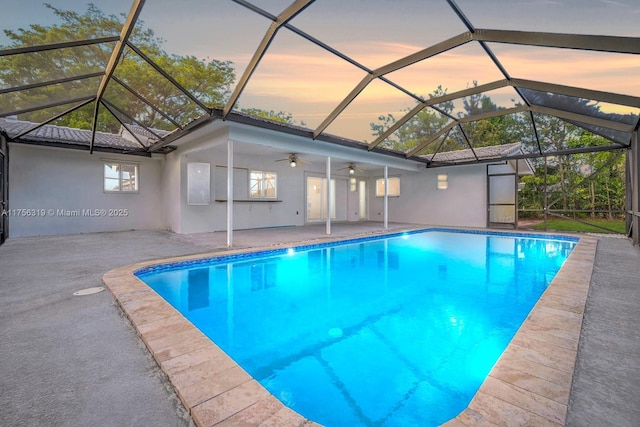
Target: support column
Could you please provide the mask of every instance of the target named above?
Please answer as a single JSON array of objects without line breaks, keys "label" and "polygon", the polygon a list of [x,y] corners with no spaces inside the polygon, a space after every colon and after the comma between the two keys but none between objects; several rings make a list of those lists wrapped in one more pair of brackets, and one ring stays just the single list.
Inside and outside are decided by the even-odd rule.
[{"label": "support column", "polygon": [[514,229],[518,230],[519,204],[519,160],[515,160],[515,198],[514,203],[515,204],[514,211],[515,209],[514,216]]},{"label": "support column", "polygon": [[227,247],[233,247],[233,229],[234,225],[233,220],[233,196],[234,192],[233,171],[233,166],[234,162],[233,157],[233,141],[229,138],[227,146],[228,157],[227,160]]},{"label": "support column", "polygon": [[632,220],[632,235],[634,245],[639,245],[640,243],[640,196],[640,176],[639,172],[640,166],[640,157],[638,141],[638,132],[637,130],[632,133],[631,150],[633,162],[631,173],[632,185],[632,209],[633,213]]},{"label": "support column", "polygon": [[385,188],[384,195],[384,229],[388,229],[388,166],[384,166],[384,190]]},{"label": "support column", "polygon": [[326,163],[326,177],[327,181],[326,196],[327,194],[326,207],[327,212],[326,215],[326,234],[329,235],[331,234],[331,212],[332,204],[331,181],[331,157],[328,155]]},{"label": "support column", "polygon": [[547,207],[548,202],[547,183],[547,176],[548,172],[547,165],[547,158],[545,155],[544,160],[544,198],[543,202],[544,220],[544,231],[547,231],[548,205]]},{"label": "support column", "polygon": [[632,237],[630,231],[632,226],[633,220],[633,191],[634,185],[632,181],[633,157],[631,149],[627,149],[625,153],[625,208],[624,206],[625,214],[625,233],[628,237]]}]

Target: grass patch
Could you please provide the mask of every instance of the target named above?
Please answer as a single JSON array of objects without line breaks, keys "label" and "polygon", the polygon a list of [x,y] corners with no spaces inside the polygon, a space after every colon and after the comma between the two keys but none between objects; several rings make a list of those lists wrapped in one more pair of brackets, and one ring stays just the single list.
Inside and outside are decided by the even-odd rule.
[{"label": "grass patch", "polygon": [[[614,231],[606,230],[575,221],[564,219],[559,219],[556,218],[547,220],[547,230],[564,231],[603,233],[609,233],[626,234],[625,220],[586,219],[582,220]],[[541,222],[530,227],[537,230],[544,230],[544,222]]]}]

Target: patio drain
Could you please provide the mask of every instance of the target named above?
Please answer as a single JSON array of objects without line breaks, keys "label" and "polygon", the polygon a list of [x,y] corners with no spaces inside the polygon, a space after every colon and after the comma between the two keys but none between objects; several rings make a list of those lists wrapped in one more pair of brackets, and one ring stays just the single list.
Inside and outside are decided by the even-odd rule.
[{"label": "patio drain", "polygon": [[105,288],[103,287],[91,287],[84,289],[80,290],[73,293],[74,296],[83,296],[98,293],[105,290]]}]

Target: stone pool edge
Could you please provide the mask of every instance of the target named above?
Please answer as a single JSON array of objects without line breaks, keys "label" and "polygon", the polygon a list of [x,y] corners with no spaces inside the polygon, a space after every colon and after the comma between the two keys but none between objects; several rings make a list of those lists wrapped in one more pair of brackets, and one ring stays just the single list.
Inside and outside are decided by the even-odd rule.
[{"label": "stone pool edge", "polygon": [[446,427],[461,427],[483,425],[536,425],[563,426],[565,422],[583,318],[596,254],[597,238],[582,236],[563,265],[527,317],[465,410],[451,420],[442,425]]},{"label": "stone pool edge", "polygon": [[[229,255],[288,247],[305,246],[310,242],[298,242],[265,247],[227,250],[143,262],[120,267],[104,274],[103,281],[169,380],[197,426],[230,425],[279,425],[318,426],[280,402],[159,295],[133,274],[136,270],[156,264],[184,261],[219,255]],[[565,419],[583,314],[595,256],[596,239],[581,237],[572,253],[533,309],[467,408],[444,425],[451,427],[494,423],[515,425],[535,422],[550,425],[562,425]],[[322,241],[338,242],[349,238],[341,237]]]}]

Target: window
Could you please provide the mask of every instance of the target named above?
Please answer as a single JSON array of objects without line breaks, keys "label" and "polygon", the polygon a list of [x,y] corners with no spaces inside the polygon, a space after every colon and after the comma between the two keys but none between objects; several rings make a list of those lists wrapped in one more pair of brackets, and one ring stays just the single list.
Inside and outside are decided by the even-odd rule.
[{"label": "window", "polygon": [[104,164],[104,192],[138,192],[138,164],[124,163],[108,162]]},{"label": "window", "polygon": [[446,190],[448,187],[448,174],[438,174],[437,179],[437,189],[442,190]]},{"label": "window", "polygon": [[[390,177],[388,179],[389,187],[388,192],[388,196],[394,197],[398,197],[400,194],[400,177]],[[380,178],[376,180],[376,197],[380,197],[384,196],[385,192],[385,182],[384,178]]]},{"label": "window", "polygon": [[250,198],[262,198],[275,199],[276,197],[277,174],[273,172],[254,171],[250,171],[249,190],[249,194]]}]

